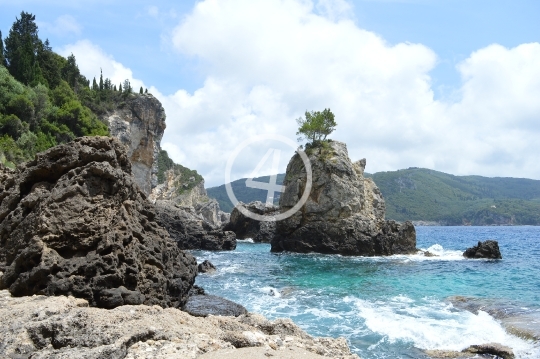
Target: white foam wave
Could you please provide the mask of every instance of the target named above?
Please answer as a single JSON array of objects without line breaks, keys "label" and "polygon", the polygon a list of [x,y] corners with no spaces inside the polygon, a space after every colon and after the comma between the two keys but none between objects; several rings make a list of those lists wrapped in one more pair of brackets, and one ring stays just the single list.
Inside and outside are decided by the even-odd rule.
[{"label": "white foam wave", "polygon": [[275,288],[267,286],[265,287],[259,288],[259,292],[261,292],[269,296],[279,298],[281,297],[281,294],[279,290]]},{"label": "white foam wave", "polygon": [[305,310],[305,313],[309,313],[319,318],[334,318],[341,319],[342,315],[335,313],[329,311],[325,309],[311,308]]},{"label": "white foam wave", "polygon": [[372,302],[352,297],[345,297],[345,302],[353,302],[358,311],[358,315],[364,319],[366,327],[373,332],[383,336],[380,342],[370,348],[373,349],[384,341],[392,343],[399,341],[412,343],[415,347],[426,350],[432,350],[436,349],[460,351],[472,345],[495,342],[511,347],[518,358],[537,358],[540,353],[540,348],[533,343],[509,334],[504,329],[495,319],[485,312],[479,311],[478,315],[465,311],[457,310],[450,304],[434,300],[427,299],[417,302],[409,298],[405,301],[403,296],[398,296],[387,302]]},{"label": "white foam wave", "polygon": [[253,239],[251,238],[247,238],[245,239],[237,239],[237,242],[246,243],[254,243]]}]

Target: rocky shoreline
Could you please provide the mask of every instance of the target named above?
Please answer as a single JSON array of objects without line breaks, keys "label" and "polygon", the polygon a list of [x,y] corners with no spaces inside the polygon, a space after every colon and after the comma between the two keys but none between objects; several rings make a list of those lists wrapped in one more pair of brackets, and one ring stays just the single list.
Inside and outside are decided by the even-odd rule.
[{"label": "rocky shoreline", "polygon": [[248,353],[250,358],[295,358],[299,356],[307,358],[328,358],[353,359],[359,357],[350,351],[344,338],[315,338],[310,336],[288,319],[268,320],[258,314],[248,313],[236,317],[224,316],[195,317],[176,308],[165,308],[155,305],[123,305],[110,310],[90,307],[88,301],[70,296],[58,296],[50,297],[38,295],[13,298],[7,290],[1,290],[0,295],[0,337],[0,352],[4,357],[13,358],[103,359],[116,358],[136,359],[147,358],[163,359],[170,358],[237,358]]}]

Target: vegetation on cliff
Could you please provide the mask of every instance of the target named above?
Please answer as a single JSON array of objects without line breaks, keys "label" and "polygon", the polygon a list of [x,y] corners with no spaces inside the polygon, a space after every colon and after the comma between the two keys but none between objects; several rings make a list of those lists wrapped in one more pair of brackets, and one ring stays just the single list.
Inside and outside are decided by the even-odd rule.
[{"label": "vegetation on cliff", "polygon": [[167,151],[161,150],[158,156],[158,172],[157,176],[159,185],[163,183],[167,180],[167,173],[165,172],[172,170],[172,174],[175,182],[174,185],[177,189],[177,193],[180,195],[192,189],[203,181],[203,177],[196,171],[175,163],[168,155]]},{"label": "vegetation on cliff", "polygon": [[48,40],[42,41],[38,35],[38,28],[34,15],[23,11],[13,24],[8,35],[4,40],[0,32],[0,163],[10,167],[33,158],[35,154],[58,144],[66,143],[77,137],[91,135],[108,135],[109,131],[106,124],[98,117],[117,106],[121,106],[126,97],[132,95],[132,88],[127,80],[117,88],[111,81],[100,76],[99,82],[94,78],[91,87],[89,80],[81,74],[73,54],[65,58],[53,52]]}]

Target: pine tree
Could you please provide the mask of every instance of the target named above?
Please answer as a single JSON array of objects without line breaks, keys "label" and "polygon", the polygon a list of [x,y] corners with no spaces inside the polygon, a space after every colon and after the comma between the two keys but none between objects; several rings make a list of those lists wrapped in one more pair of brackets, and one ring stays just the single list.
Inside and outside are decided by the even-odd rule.
[{"label": "pine tree", "polygon": [[139,93],[142,94],[143,94],[143,89],[141,85]]},{"label": "pine tree", "polygon": [[4,57],[5,63],[11,75],[24,84],[33,84],[40,77],[41,73],[37,64],[37,52],[43,46],[38,36],[38,29],[35,20],[35,16],[29,13],[22,11],[21,18],[17,18],[10,30],[9,34],[5,41]]}]

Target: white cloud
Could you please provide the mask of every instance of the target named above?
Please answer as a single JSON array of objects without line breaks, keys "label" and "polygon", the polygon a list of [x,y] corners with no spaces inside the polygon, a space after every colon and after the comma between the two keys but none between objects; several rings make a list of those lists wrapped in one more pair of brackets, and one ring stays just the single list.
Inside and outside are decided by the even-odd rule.
[{"label": "white cloud", "polygon": [[62,55],[66,57],[72,53],[74,54],[79,68],[82,74],[92,81],[94,77],[99,81],[100,71],[103,70],[103,77],[111,79],[112,83],[118,85],[126,79],[130,81],[132,87],[136,90],[141,87],[145,88],[144,84],[141,80],[134,78],[132,70],[126,67],[122,64],[114,60],[112,56],[107,54],[98,46],[87,40],[82,40],[72,44],[68,45],[57,51]]},{"label": "white cloud", "polygon": [[69,15],[62,15],[57,18],[53,24],[43,22],[39,22],[39,27],[45,31],[61,36],[72,35],[80,35],[82,27],[73,16]]},{"label": "white cloud", "polygon": [[[429,73],[437,65],[437,55],[422,44],[403,43],[391,45],[378,35],[359,28],[347,15],[346,1],[271,0],[260,2],[249,0],[204,0],[196,3],[194,8],[170,34],[174,48],[181,54],[195,59],[205,80],[199,89],[189,93],[181,88],[174,95],[164,95],[154,88],[148,89],[162,101],[167,114],[167,127],[162,145],[177,162],[199,171],[211,186],[223,183],[226,161],[237,145],[250,136],[274,132],[296,140],[296,119],[307,110],[321,110],[329,107],[336,115],[337,131],[330,137],[346,142],[352,159],[367,158],[369,172],[400,169],[412,166],[425,167],[454,174],[540,178],[540,147],[538,140],[540,122],[540,43],[524,44],[511,49],[492,45],[474,52],[456,67],[463,79],[460,97],[452,102],[434,100]],[[85,76],[98,75],[101,66],[105,76],[116,78],[117,83],[128,77],[135,83],[132,72],[90,42],[80,42],[64,49],[64,54],[75,53]],[[262,145],[258,147],[250,147],[235,168],[234,177],[249,175],[268,149]],[[320,7],[325,4],[339,10],[334,16]],[[285,159],[279,169],[285,171]]]}]

